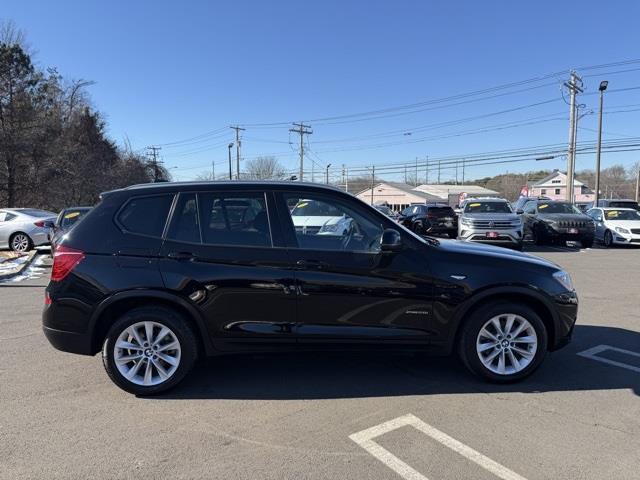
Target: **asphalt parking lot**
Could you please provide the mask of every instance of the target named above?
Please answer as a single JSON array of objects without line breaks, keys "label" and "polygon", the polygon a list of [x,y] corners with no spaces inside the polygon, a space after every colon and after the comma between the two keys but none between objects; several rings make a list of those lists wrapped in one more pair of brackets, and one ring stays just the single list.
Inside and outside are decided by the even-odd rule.
[{"label": "asphalt parking lot", "polygon": [[67,354],[53,350],[39,330],[46,275],[0,285],[0,479],[35,478],[125,478],[318,479],[331,478],[386,479],[640,479],[640,249],[588,249],[531,246],[527,249],[558,263],[571,273],[581,299],[579,318],[571,345],[550,355],[535,375],[517,385],[497,386],[473,378],[455,359],[435,359],[412,355],[336,354],[310,355],[231,356],[203,361],[179,388],[156,398],[136,398],[116,388],[104,373],[100,359]]}]

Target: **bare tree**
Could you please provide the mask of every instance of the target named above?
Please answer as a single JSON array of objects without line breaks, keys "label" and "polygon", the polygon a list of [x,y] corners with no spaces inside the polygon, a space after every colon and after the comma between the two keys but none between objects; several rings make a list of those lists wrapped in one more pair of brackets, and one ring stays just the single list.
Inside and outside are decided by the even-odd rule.
[{"label": "bare tree", "polygon": [[254,180],[283,180],[288,178],[286,169],[274,156],[262,156],[248,161],[246,164],[246,170],[242,176],[247,179]]}]

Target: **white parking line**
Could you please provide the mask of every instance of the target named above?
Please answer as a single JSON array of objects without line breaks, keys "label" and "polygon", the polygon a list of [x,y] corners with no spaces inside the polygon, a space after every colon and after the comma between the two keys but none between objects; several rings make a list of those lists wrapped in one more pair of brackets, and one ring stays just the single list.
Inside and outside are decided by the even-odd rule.
[{"label": "white parking line", "polygon": [[577,353],[577,355],[611,365],[630,370],[635,372],[640,373],[640,367],[605,358],[598,355],[603,352],[609,350],[621,353],[635,357],[640,357],[640,353],[619,348],[607,345],[599,345],[587,350]]},{"label": "white parking line", "polygon": [[405,426],[411,426],[459,454],[477,464],[486,470],[505,480],[526,480],[525,478],[446,434],[411,414],[408,414],[353,434],[348,437],[406,480],[428,480],[428,478],[372,440],[384,434]]}]

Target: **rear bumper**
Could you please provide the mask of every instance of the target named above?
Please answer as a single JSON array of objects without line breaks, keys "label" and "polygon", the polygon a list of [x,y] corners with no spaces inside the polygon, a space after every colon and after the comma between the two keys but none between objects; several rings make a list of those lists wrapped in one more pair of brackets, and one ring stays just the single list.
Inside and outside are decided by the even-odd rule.
[{"label": "rear bumper", "polygon": [[79,333],[57,330],[43,325],[43,331],[47,339],[54,348],[66,352],[85,355],[95,355],[91,348],[91,339],[89,335]]}]

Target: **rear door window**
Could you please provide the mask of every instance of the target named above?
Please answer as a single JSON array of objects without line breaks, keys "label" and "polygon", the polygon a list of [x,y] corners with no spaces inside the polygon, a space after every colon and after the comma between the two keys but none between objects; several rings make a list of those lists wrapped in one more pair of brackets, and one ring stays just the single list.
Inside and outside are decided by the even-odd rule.
[{"label": "rear door window", "polygon": [[429,207],[428,212],[428,214],[437,216],[438,217],[452,217],[455,215],[453,209],[450,207]]},{"label": "rear door window", "polygon": [[174,197],[173,193],[172,194],[159,195],[131,198],[120,211],[117,217],[118,223],[126,232],[154,237],[161,237],[163,233],[170,207]]}]

